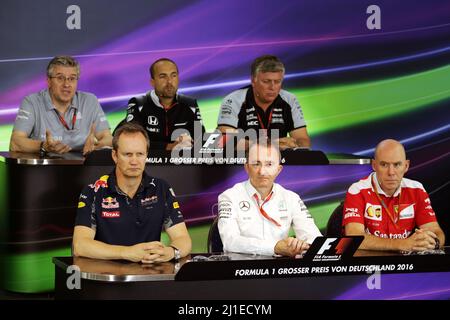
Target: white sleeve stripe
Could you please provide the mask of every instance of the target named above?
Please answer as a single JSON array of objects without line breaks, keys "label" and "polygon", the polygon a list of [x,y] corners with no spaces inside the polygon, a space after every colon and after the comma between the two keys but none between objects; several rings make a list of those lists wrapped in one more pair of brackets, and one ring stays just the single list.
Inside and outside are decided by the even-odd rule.
[{"label": "white sleeve stripe", "polygon": [[413,180],[405,178],[403,178],[401,186],[403,187],[415,189],[420,189],[424,191],[425,191],[424,187],[423,186],[420,182]]}]

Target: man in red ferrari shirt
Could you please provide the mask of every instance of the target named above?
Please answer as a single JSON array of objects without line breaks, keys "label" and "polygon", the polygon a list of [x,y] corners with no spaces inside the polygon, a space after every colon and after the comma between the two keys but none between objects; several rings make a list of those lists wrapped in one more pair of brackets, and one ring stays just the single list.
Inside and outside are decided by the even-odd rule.
[{"label": "man in red ferrari shirt", "polygon": [[438,249],[445,244],[445,235],[438,223],[428,195],[421,183],[403,177],[409,167],[409,162],[406,158],[404,147],[397,141],[389,139],[381,142],[377,145],[372,163],[373,172],[367,177],[353,184],[348,190],[345,201],[343,223],[346,235],[364,235],[365,237],[359,249],[380,250],[420,251]]}]

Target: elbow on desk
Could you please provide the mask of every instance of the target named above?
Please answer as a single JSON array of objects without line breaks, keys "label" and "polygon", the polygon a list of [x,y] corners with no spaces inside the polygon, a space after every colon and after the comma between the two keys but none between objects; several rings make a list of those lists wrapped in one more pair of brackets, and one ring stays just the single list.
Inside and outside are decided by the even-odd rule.
[{"label": "elbow on desk", "polygon": [[77,257],[81,257],[81,255],[79,251],[78,246],[74,245],[76,244],[74,242],[72,245],[72,256]]},{"label": "elbow on desk", "polygon": [[10,140],[9,151],[12,152],[20,152],[21,150],[20,145],[15,142],[14,139],[12,139]]},{"label": "elbow on desk", "polygon": [[72,244],[72,255],[75,257],[80,257],[84,256],[83,248],[82,244],[78,241],[74,240]]}]

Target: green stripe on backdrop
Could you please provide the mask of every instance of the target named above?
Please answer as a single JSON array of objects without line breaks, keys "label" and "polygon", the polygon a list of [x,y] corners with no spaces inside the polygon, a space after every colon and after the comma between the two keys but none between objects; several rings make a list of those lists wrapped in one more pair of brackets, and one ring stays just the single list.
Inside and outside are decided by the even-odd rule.
[{"label": "green stripe on backdrop", "polygon": [[[52,257],[63,256],[70,256],[71,252],[70,248],[61,248],[47,251],[23,254],[14,254],[4,257],[4,262],[6,274],[3,285],[6,290],[14,292],[27,293],[35,293],[52,291],[54,288],[54,266],[52,262]],[[205,224],[191,227],[189,227],[189,232],[193,242],[192,252],[197,253],[202,253],[207,251],[207,238],[210,226],[209,224]],[[313,216],[318,227],[324,233],[329,215],[340,202],[333,202],[308,207]],[[162,241],[167,244],[168,240],[168,235],[163,232]]]},{"label": "green stripe on backdrop", "polygon": [[6,255],[4,258],[5,270],[4,289],[14,292],[27,293],[35,293],[52,291],[54,288],[54,266],[52,262],[52,257],[61,256],[70,256],[71,252],[70,248],[62,248],[53,250],[31,253]]},{"label": "green stripe on backdrop", "polygon": [[[54,288],[54,266],[52,262],[52,257],[65,256],[71,256],[71,249],[69,247],[60,249],[31,253],[6,255],[2,261],[5,268],[5,276],[2,282],[3,289],[14,292],[27,293],[35,293],[52,291]],[[209,224],[189,228],[189,232],[193,241],[193,252],[206,252],[206,247],[207,237],[209,229]],[[167,234],[163,233],[162,237],[162,241],[167,244],[168,240]]]},{"label": "green stripe on backdrop", "polygon": [[302,106],[307,123],[309,132],[314,135],[337,129],[374,121],[426,107],[431,107],[433,104],[450,98],[450,65],[447,66],[407,76],[393,78],[386,80],[374,81],[358,84],[346,85],[307,90],[294,90]]},{"label": "green stripe on backdrop", "polygon": [[[393,78],[386,80],[373,81],[357,84],[350,84],[313,89],[301,89],[295,88],[287,89],[296,95],[302,107],[308,126],[308,130],[311,135],[315,135],[338,129],[381,119],[429,106],[433,104],[450,98],[450,65],[447,66],[411,75]],[[206,129],[210,131],[215,129],[218,117],[221,98],[198,101]]]},{"label": "green stripe on backdrop", "polygon": [[13,125],[1,125],[0,128],[0,151],[8,151],[9,149],[9,144],[10,138],[12,131]]},{"label": "green stripe on backdrop", "polygon": [[[314,135],[345,127],[366,123],[428,106],[434,103],[450,98],[450,64],[443,67],[415,74],[383,80],[373,81],[357,84],[349,84],[313,89],[289,89],[298,97],[307,121],[309,133]],[[213,131],[216,127],[220,105],[222,97],[218,98],[199,101],[202,116],[207,131]],[[0,126],[0,150],[8,150],[10,133],[12,129],[11,125]],[[106,115],[113,129],[124,118],[125,110]]]}]

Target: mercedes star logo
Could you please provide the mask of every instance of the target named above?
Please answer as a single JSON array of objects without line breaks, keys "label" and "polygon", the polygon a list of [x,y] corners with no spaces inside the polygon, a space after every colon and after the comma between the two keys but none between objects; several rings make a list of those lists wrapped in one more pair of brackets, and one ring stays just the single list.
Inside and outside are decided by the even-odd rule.
[{"label": "mercedes star logo", "polygon": [[250,203],[247,201],[241,201],[239,204],[239,208],[244,211],[248,211],[250,207]]}]

